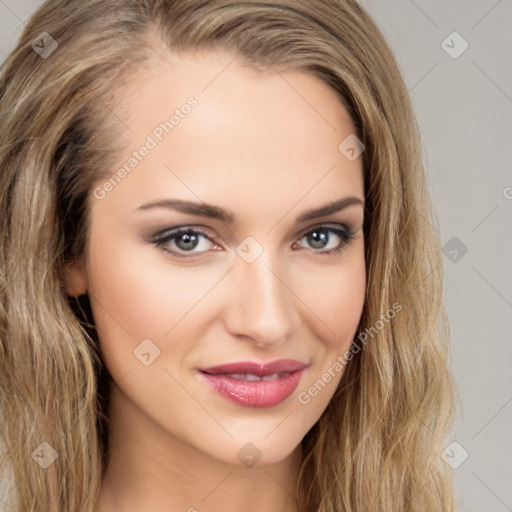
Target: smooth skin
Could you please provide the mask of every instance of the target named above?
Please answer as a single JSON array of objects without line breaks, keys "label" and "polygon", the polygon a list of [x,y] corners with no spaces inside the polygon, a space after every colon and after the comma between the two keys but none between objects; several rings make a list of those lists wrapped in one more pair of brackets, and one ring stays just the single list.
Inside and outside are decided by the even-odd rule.
[{"label": "smooth skin", "polygon": [[[67,267],[68,294],[89,294],[104,361],[111,376],[109,464],[98,505],[101,512],[214,512],[298,511],[295,487],[302,457],[301,440],[324,412],[344,373],[332,369],[336,359],[349,350],[362,314],[366,286],[363,223],[364,188],[361,157],[350,161],[337,146],[356,129],[336,93],[317,77],[297,71],[263,73],[220,51],[172,56],[172,61],[136,78],[122,89],[118,101],[131,103],[130,147],[120,150],[123,163],[172,112],[193,96],[198,104],[101,200],[91,194],[90,240],[84,257]],[[297,359],[308,365],[295,392],[281,404],[266,408],[247,408],[218,395],[199,377],[198,368],[239,361],[268,362],[283,358]],[[139,208],[144,204],[169,199],[212,204],[233,214],[234,222],[180,212],[168,207]],[[312,220],[297,222],[300,215],[351,195],[361,202]],[[202,229],[209,237],[176,235],[157,245],[155,236],[179,227]],[[305,405],[298,398],[330,369],[332,379]],[[147,339],[151,359],[159,348],[160,354],[147,366],[133,353]],[[354,232],[352,240],[344,244],[342,236],[326,230],[325,226]],[[243,463],[238,453],[262,456],[252,468]],[[246,261],[262,249],[255,261]],[[341,246],[339,253],[326,252]]]}]

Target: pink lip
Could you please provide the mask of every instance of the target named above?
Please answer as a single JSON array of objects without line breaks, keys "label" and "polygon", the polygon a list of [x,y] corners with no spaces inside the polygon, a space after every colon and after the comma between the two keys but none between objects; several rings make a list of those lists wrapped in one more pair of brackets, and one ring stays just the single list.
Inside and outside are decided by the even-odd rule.
[{"label": "pink lip", "polygon": [[[296,360],[279,360],[265,364],[250,362],[239,362],[200,369],[200,375],[210,386],[214,390],[224,397],[247,407],[269,407],[279,404],[291,395],[296,388],[307,365]],[[233,378],[232,374],[251,374],[261,377],[271,375],[275,373],[286,373],[281,377],[272,381],[249,381]]]}]

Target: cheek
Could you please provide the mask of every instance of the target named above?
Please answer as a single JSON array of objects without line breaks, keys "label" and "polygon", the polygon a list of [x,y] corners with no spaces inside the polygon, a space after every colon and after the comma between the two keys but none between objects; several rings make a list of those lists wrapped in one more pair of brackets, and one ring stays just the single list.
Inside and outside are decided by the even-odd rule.
[{"label": "cheek", "polygon": [[122,331],[125,337],[129,337],[134,341],[141,337],[150,337],[158,332],[155,328],[155,320],[162,322],[165,309],[171,310],[173,305],[167,289],[167,295],[161,286],[155,286],[157,282],[151,271],[146,268],[143,260],[138,259],[132,248],[130,251],[122,251],[122,247],[117,248],[112,245],[104,245],[101,250],[91,251],[91,258],[92,264],[89,270],[89,289],[92,300],[91,305],[95,314],[95,322],[101,339],[108,339],[111,332]]},{"label": "cheek", "polygon": [[92,306],[96,313],[95,318],[98,327],[106,336],[110,329],[124,328],[125,333],[129,332],[133,341],[148,337],[162,338],[208,290],[215,277],[201,271],[193,272],[183,267],[175,266],[164,258],[157,249],[143,244],[139,245],[125,243],[121,240],[110,240],[108,244],[92,248],[89,269],[89,290],[94,299]]},{"label": "cheek", "polygon": [[314,336],[317,342],[313,352],[314,364],[311,372],[299,390],[298,401],[307,413],[309,419],[318,420],[333,396],[341,380],[347,366],[347,356],[356,333],[364,305],[366,286],[366,271],[363,248],[354,253],[352,258],[344,265],[328,268],[316,273],[316,286],[312,286],[312,280],[308,281],[308,289],[304,288],[301,296],[309,307],[309,325],[314,327]]},{"label": "cheek", "polygon": [[366,269],[362,244],[350,256],[345,262],[335,265],[317,269],[307,281],[303,280],[303,284],[301,296],[311,311],[311,324],[317,327],[317,337],[323,340],[328,350],[333,351],[349,350],[348,349],[357,329],[364,305],[366,289]]}]

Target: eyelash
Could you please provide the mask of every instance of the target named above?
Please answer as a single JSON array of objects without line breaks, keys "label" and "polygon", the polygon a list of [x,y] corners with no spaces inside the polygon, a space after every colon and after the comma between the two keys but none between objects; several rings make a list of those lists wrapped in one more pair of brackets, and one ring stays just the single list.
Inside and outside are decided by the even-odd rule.
[{"label": "eyelash", "polygon": [[[156,235],[151,242],[167,253],[171,254],[173,258],[184,259],[192,258],[193,256],[187,256],[164,247],[165,244],[177,238],[183,234],[190,234],[203,236],[211,242],[216,243],[206,232],[200,229],[194,229],[187,227],[183,228],[177,228],[171,231],[167,231]],[[312,233],[318,230],[325,232],[331,235],[334,234],[340,237],[341,241],[337,247],[324,251],[312,251],[326,256],[340,253],[354,238],[354,231],[348,228],[344,229],[335,228],[330,226],[320,225],[309,229],[300,236],[299,240]],[[192,255],[196,253],[191,253]]]}]

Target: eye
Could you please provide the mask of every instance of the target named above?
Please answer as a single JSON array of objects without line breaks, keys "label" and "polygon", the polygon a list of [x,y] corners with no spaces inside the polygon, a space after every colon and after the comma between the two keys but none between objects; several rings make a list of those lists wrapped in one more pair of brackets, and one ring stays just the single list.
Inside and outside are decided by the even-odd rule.
[{"label": "eye", "polygon": [[[342,252],[340,251],[354,239],[354,232],[347,228],[337,228],[321,225],[323,226],[317,226],[303,234],[300,240],[305,239],[307,244],[320,254],[327,255]],[[321,251],[317,249],[323,249]]]},{"label": "eye", "polygon": [[[189,253],[193,254],[208,251],[208,245],[214,243],[208,234],[200,230],[189,228],[180,228],[175,230],[166,232],[156,237],[152,242],[165,251],[171,253],[173,257],[182,258],[190,257],[182,253]],[[201,249],[196,251],[197,248]]]}]

